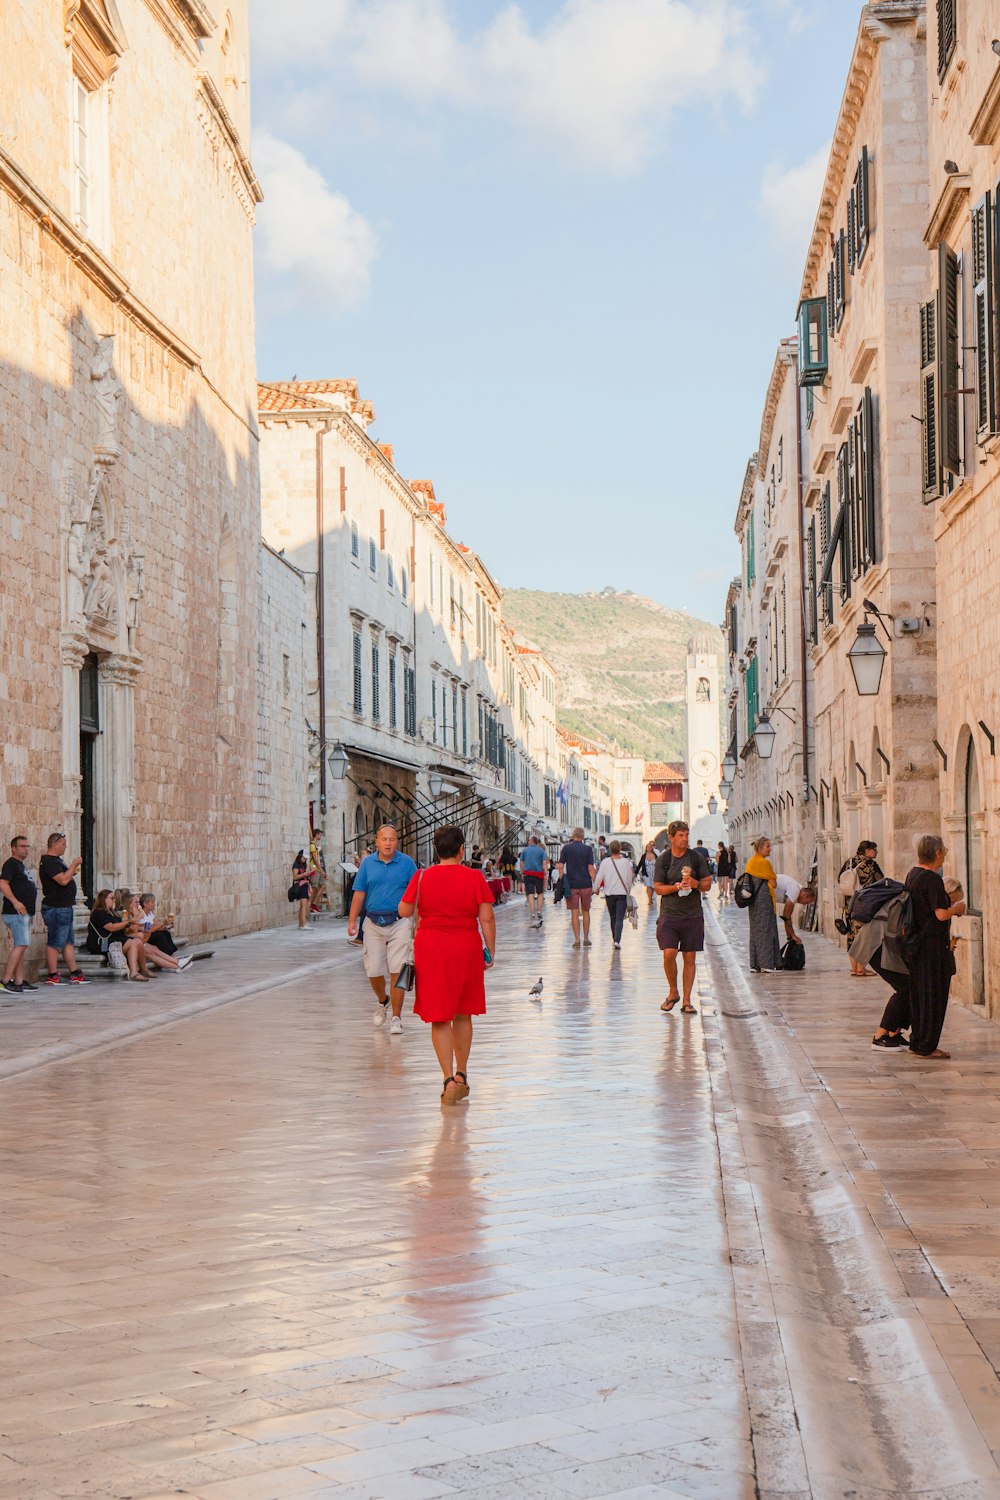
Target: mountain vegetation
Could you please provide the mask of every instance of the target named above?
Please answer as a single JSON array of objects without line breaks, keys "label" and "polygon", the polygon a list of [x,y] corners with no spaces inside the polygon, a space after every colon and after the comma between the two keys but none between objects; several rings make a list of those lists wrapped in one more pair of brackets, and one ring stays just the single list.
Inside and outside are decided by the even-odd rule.
[{"label": "mountain vegetation", "polygon": [[688,640],[696,634],[717,637],[722,670],[723,639],[718,627],[635,594],[607,588],[598,593],[568,594],[522,589],[504,590],[504,614],[520,636],[541,648],[558,673],[558,718],[566,728],[585,736],[603,736],[647,760],[671,760],[684,758],[684,669]]}]

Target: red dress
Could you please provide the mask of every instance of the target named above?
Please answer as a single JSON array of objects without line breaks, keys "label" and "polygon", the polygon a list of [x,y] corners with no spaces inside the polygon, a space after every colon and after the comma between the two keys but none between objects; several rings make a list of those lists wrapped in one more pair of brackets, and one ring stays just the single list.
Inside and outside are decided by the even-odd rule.
[{"label": "red dress", "polygon": [[448,1022],[460,1015],[482,1015],[486,1011],[484,977],[483,941],[478,924],[479,905],[493,903],[490,891],[481,871],[459,865],[434,865],[414,875],[401,900],[416,903],[419,882],[419,922],[414,941],[414,960],[416,973],[414,1013],[426,1022]]}]

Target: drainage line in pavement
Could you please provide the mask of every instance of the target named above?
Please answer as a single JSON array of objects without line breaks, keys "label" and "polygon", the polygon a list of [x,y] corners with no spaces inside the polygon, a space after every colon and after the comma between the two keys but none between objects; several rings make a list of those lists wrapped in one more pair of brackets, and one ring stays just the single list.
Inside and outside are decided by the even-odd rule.
[{"label": "drainage line in pavement", "polygon": [[[823,1496],[876,1493],[886,1497],[945,1496],[984,1479],[1000,1485],[1000,1472],[919,1310],[908,1295],[881,1235],[772,1023],[730,1029],[728,1019],[758,1018],[759,1000],[731,943],[715,944],[708,960],[717,998],[717,1034],[706,1032],[718,1134],[759,1491]],[[721,928],[706,902],[708,924],[721,936]]]}]

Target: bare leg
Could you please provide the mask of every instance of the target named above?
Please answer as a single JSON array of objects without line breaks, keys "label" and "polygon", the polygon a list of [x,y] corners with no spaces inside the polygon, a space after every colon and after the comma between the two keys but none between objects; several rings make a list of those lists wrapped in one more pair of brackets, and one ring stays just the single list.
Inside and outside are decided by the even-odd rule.
[{"label": "bare leg", "polygon": [[686,951],[683,955],[683,1006],[690,1003],[696,972],[696,953]]},{"label": "bare leg", "polygon": [[46,954],[46,962],[49,975],[54,975],[58,973],[59,963],[59,950],[47,945],[45,950]]},{"label": "bare leg", "polygon": [[63,957],[68,969],[71,973],[75,972],[77,968],[74,945],[70,942],[65,945],[62,950]]},{"label": "bare leg", "polygon": [[370,985],[379,1003],[383,1005],[387,1003],[386,986],[386,982],[384,976],[380,975],[369,979]]},{"label": "bare leg", "polygon": [[583,936],[585,943],[589,943],[589,939],[591,915],[589,910],[583,910]]},{"label": "bare leg", "polygon": [[668,949],[663,952],[663,966],[668,985],[668,999],[674,999],[678,998],[677,973],[677,950]]},{"label": "bare leg", "polygon": [[392,1013],[394,1017],[401,1017],[403,1006],[405,998],[405,991],[397,987],[398,974],[391,975],[391,1003]]},{"label": "bare leg", "polygon": [[571,910],[571,921],[574,938],[574,945],[579,947],[580,939],[580,913],[578,908],[574,907]]},{"label": "bare leg", "polygon": [[447,1079],[453,1076],[454,1060],[454,1042],[452,1030],[453,1023],[447,1022],[436,1022],[431,1024],[432,1040],[437,1059],[442,1070],[443,1078]]},{"label": "bare leg", "polygon": [[301,929],[308,926],[310,902],[308,898],[304,898],[298,902],[298,924]]},{"label": "bare leg", "polygon": [[3,978],[3,982],[23,982],[24,957],[27,951],[25,947],[14,947],[9,956]]},{"label": "bare leg", "polygon": [[465,1015],[459,1015],[454,1018],[451,1024],[452,1043],[453,1047],[455,1067],[456,1072],[466,1073],[473,1037],[473,1024],[471,1016]]}]

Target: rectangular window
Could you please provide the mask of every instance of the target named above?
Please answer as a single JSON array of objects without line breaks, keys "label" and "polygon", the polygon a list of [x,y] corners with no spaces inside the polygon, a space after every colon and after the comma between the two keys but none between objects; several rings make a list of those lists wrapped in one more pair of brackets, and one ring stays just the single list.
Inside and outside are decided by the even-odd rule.
[{"label": "rectangular window", "polygon": [[93,129],[94,125],[92,103],[93,97],[80,80],[74,76],[72,82],[73,87],[74,211],[78,228],[84,237],[90,237],[92,228],[92,195]]},{"label": "rectangular window", "polygon": [[746,534],[746,574],[748,586],[752,585],[755,579],[755,530],[754,513],[751,509],[748,519]]},{"label": "rectangular window", "polygon": [[362,659],[362,640],[360,631],[356,630],[353,633],[353,709],[355,714],[361,714],[363,710],[363,682]]},{"label": "rectangular window", "polygon": [[438,741],[438,712],[437,683],[436,679],[432,679],[432,710],[433,732],[433,741],[436,745]]},{"label": "rectangular window", "polygon": [[971,260],[973,291],[976,365],[975,372],[976,420],[977,440],[997,431],[996,371],[995,366],[994,212],[990,193],[986,193],[972,209],[972,251]]},{"label": "rectangular window", "polygon": [[938,79],[942,80],[955,50],[957,35],[957,23],[956,16],[957,0],[937,0],[937,65]]},{"label": "rectangular window", "polygon": [[777,478],[780,483],[783,479],[783,436],[780,436],[778,442],[778,469]]},{"label": "rectangular window", "polygon": [[429,605],[433,609],[435,600],[434,587],[434,567],[433,558],[429,558]]},{"label": "rectangular window", "polygon": [[360,538],[358,525],[356,521],[352,521],[350,529],[351,547],[351,556],[357,560],[360,556]]},{"label": "rectangular window", "polygon": [[805,394],[805,424],[807,429],[811,427],[814,416],[815,406],[815,400],[813,387],[811,385],[806,387]]},{"label": "rectangular window", "polygon": [[748,739],[755,729],[759,716],[759,696],[758,677],[759,671],[758,660],[755,655],[748,664],[745,680],[746,698],[746,738]]},{"label": "rectangular window", "polygon": [[857,265],[856,242],[856,201],[855,194],[852,188],[847,209],[847,265],[850,276],[854,274]]},{"label": "rectangular window", "polygon": [[799,385],[808,388],[815,385],[822,385],[828,369],[828,334],[829,322],[827,302],[825,298],[812,298],[801,301],[798,311],[798,369]]},{"label": "rectangular window", "polygon": [[387,577],[387,585],[390,590],[395,589],[395,569],[393,559],[390,554],[386,559]]},{"label": "rectangular window", "polygon": [[832,556],[830,552],[831,534],[831,487],[828,481],[821,495],[819,517],[819,548],[821,564],[818,591],[821,621],[825,626],[833,620]]},{"label": "rectangular window", "polygon": [[404,662],[403,673],[404,701],[404,732],[411,736],[416,735],[416,715],[415,670]]},{"label": "rectangular window", "polygon": [[378,642],[373,637],[371,645],[372,704],[372,720],[378,722],[381,717],[380,680],[380,654]]},{"label": "rectangular window", "polygon": [[842,229],[835,244],[833,265],[834,275],[835,318],[834,325],[838,331],[841,326],[846,312],[848,272],[847,267],[846,233]]},{"label": "rectangular window", "polygon": [[477,651],[481,649],[482,643],[482,600],[477,592],[476,599],[476,641]]},{"label": "rectangular window", "polygon": [[854,218],[854,242],[855,264],[859,267],[863,261],[870,239],[871,229],[871,161],[867,146],[864,145],[855,175],[853,188]]},{"label": "rectangular window", "polygon": [[395,653],[391,653],[388,662],[389,721],[389,729],[396,729],[397,725],[397,659]]},{"label": "rectangular window", "polygon": [[370,538],[369,545],[369,563],[370,571],[374,576],[377,572],[377,553],[378,551],[376,542],[374,538]]},{"label": "rectangular window", "polygon": [[452,748],[457,753],[459,747],[458,732],[458,685],[453,683],[452,688]]},{"label": "rectangular window", "polygon": [[807,624],[808,640],[814,644],[818,641],[817,585],[816,518],[812,517],[807,538],[807,577],[808,585],[806,601]]},{"label": "rectangular window", "polygon": [[877,560],[875,447],[873,425],[873,399],[871,389],[866,387],[849,430],[851,502],[852,568],[855,577],[861,577]]},{"label": "rectangular window", "polygon": [[468,756],[468,728],[467,697],[466,693],[463,689],[461,704],[462,746],[462,752],[463,756]]}]

